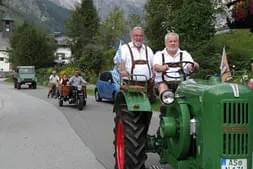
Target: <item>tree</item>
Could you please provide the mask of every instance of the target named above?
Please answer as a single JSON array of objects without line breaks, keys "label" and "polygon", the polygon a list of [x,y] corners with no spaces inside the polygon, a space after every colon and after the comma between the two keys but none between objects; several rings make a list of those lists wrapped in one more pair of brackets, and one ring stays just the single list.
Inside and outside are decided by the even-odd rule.
[{"label": "tree", "polygon": [[128,30],[126,31],[130,32],[131,31],[133,27],[138,26],[144,27],[142,26],[144,25],[142,17],[136,14],[131,14],[128,19],[127,22],[127,24]]},{"label": "tree", "polygon": [[85,50],[85,46],[91,43],[94,43],[95,35],[97,34],[99,25],[99,18],[96,9],[93,4],[93,0],[81,0],[81,4],[77,5],[75,10],[72,12],[71,17],[66,23],[67,33],[70,37],[72,37],[75,43],[74,44],[73,49],[73,53],[76,58],[77,59],[81,59],[80,58],[84,52],[83,51]]},{"label": "tree", "polygon": [[167,19],[166,16],[168,10],[171,10],[169,4],[173,1],[169,2],[166,0],[148,0],[144,8],[145,9],[144,13],[145,25],[145,35],[147,36],[150,45],[154,51],[163,49],[164,47],[164,36],[167,31],[163,24],[166,20]]},{"label": "tree", "polygon": [[197,0],[193,1],[189,0],[185,0],[182,5],[180,9],[175,11],[175,15],[173,20],[173,18],[169,18],[167,19],[171,19],[171,23],[174,25],[167,28],[171,31],[174,30],[180,34],[180,39],[181,47],[186,49],[190,51],[193,51],[200,46],[204,42],[209,39],[214,35],[215,31],[214,24],[215,26],[215,21],[214,14],[215,12],[214,7],[211,0]]},{"label": "tree", "polygon": [[149,0],[145,6],[146,14],[145,13],[146,25],[146,34],[150,41],[151,47],[155,50],[161,50],[164,46],[164,35],[169,31],[173,31],[179,33],[180,37],[180,41],[181,47],[186,49],[192,51],[198,47],[203,41],[207,40],[214,35],[214,6],[211,0],[197,0],[193,1],[189,0],[176,0],[172,1],[162,0]]},{"label": "tree", "polygon": [[47,38],[45,32],[42,30],[35,27],[34,25],[30,24],[26,21],[14,31],[12,36],[10,39],[10,44],[12,51],[10,57],[12,63],[17,66],[18,65],[35,65],[36,67],[37,68],[46,67],[52,64],[54,57],[54,52],[56,48],[56,43],[53,39]]},{"label": "tree", "polygon": [[105,21],[101,24],[100,29],[100,37],[106,49],[107,48],[111,48],[117,44],[121,39],[121,37],[125,32],[125,21],[123,13],[120,9],[119,7],[115,6],[115,7],[111,13],[106,17]]}]

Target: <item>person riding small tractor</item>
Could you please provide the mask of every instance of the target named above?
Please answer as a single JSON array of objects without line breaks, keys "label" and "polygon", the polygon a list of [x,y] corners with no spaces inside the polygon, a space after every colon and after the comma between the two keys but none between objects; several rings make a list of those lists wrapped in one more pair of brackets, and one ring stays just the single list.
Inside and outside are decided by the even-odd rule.
[{"label": "person riding small tractor", "polygon": [[59,106],[63,106],[64,101],[65,102],[69,102],[67,103],[72,104],[76,105],[79,110],[83,110],[83,107],[86,106],[87,98],[86,85],[78,85],[77,87],[69,85],[61,85],[60,88],[61,88],[59,97],[58,98]]},{"label": "person riding small tractor", "polygon": [[[155,135],[147,135],[148,131],[152,110],[147,94],[147,86],[141,86],[128,83],[128,84],[121,86],[121,90],[117,95],[114,107],[115,117],[115,126],[114,131],[115,139],[114,143],[115,147],[115,169],[145,169],[145,162],[147,158],[146,152],[157,153],[160,157],[160,164],[169,164],[175,169],[252,169],[253,139],[253,132],[251,129],[253,126],[253,90],[245,85],[227,82],[222,83],[220,77],[212,76],[207,80],[193,79],[186,80],[185,75],[180,68],[181,82],[165,82],[169,85],[177,85],[175,91],[168,90],[163,92],[160,98],[164,106],[161,110],[160,115],[160,125]],[[170,66],[178,66],[182,68],[182,62],[177,63],[166,63]]]}]

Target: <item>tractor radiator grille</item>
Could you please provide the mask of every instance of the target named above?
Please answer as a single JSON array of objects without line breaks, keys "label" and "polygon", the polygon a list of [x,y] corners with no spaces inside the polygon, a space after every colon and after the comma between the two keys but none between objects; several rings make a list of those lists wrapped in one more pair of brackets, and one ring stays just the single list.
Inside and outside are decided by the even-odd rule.
[{"label": "tractor radiator grille", "polygon": [[248,113],[248,103],[224,103],[224,116],[223,121],[224,119],[224,124],[248,124],[248,118],[249,120]]},{"label": "tractor radiator grille", "polygon": [[248,133],[237,134],[233,133],[224,133],[223,136],[223,143],[224,141],[223,148],[223,154],[226,155],[247,155],[248,153]]},{"label": "tractor radiator grille", "polygon": [[248,150],[249,144],[248,139],[248,133],[249,113],[249,108],[248,103],[234,102],[225,102],[223,105],[223,154],[226,155],[246,155],[249,153]]}]

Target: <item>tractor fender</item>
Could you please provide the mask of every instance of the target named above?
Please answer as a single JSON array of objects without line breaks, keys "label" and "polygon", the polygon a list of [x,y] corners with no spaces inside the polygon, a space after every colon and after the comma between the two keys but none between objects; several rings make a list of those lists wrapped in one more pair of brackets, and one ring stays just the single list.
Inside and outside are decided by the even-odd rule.
[{"label": "tractor fender", "polygon": [[119,100],[124,99],[127,105],[128,111],[132,111],[151,112],[152,110],[152,109],[148,96],[143,92],[130,92],[120,91],[117,95],[115,103],[114,104],[113,112],[115,112],[115,108],[119,102],[117,100]]}]

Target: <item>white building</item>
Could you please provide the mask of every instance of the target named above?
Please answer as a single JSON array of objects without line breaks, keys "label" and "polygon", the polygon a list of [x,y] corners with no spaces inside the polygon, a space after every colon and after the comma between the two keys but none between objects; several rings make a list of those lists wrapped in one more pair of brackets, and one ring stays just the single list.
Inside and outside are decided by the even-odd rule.
[{"label": "white building", "polygon": [[68,64],[72,62],[72,53],[70,48],[68,47],[58,47],[55,53],[55,63],[62,64]]},{"label": "white building", "polygon": [[8,72],[12,70],[11,66],[10,68],[9,57],[9,43],[8,39],[2,37],[2,32],[0,32],[0,71],[3,72]]},{"label": "white building", "polygon": [[56,39],[58,46],[56,50],[54,56],[55,54],[55,58],[54,62],[57,64],[68,64],[72,62],[73,60],[71,48],[71,38],[64,36],[59,35],[54,39]]},{"label": "white building", "polygon": [[4,50],[0,50],[0,71],[5,72],[11,71],[10,70],[9,57],[9,53],[8,52]]},{"label": "white building", "polygon": [[13,31],[13,26],[14,20],[6,13],[2,19],[2,30],[0,30],[0,71],[3,72],[8,72],[12,71],[12,67],[9,61],[9,50],[10,52],[9,38]]}]

